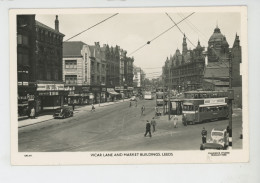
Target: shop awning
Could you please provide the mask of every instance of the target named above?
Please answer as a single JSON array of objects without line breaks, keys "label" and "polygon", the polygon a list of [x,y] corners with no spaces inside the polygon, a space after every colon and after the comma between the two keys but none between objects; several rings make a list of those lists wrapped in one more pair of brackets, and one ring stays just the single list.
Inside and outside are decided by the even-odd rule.
[{"label": "shop awning", "polygon": [[120,95],[120,94],[116,92],[111,90],[112,91],[107,91],[109,94],[114,95]]}]

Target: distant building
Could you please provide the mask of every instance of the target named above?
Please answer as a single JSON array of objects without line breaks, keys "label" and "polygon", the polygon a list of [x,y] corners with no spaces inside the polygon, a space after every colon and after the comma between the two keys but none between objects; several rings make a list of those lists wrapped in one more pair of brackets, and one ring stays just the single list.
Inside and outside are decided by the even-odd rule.
[{"label": "distant building", "polygon": [[201,47],[199,40],[196,48],[192,50],[187,49],[186,37],[184,34],[182,48],[182,54],[179,49],[177,49],[174,55],[169,58],[167,58],[165,64],[163,68],[163,74],[165,78],[165,84],[166,86],[170,86],[173,90],[183,91],[196,90],[202,88],[203,79],[205,63],[205,57],[203,54],[204,49],[205,48]]},{"label": "distant building", "polygon": [[238,107],[242,107],[242,76],[240,75],[241,53],[241,48],[240,43],[239,36],[236,35],[234,43],[232,48],[230,48],[225,36],[221,32],[217,25],[215,29],[208,42],[208,46],[207,51],[201,46],[199,40],[195,49],[191,50],[187,49],[186,37],[184,35],[182,47],[182,54],[178,48],[174,55],[167,58],[163,67],[163,76],[166,86],[171,86],[171,88],[179,91],[199,90],[197,89],[206,90],[222,90],[226,91],[229,86],[229,60],[231,57],[232,63],[232,86],[235,91],[235,97],[234,104]]}]

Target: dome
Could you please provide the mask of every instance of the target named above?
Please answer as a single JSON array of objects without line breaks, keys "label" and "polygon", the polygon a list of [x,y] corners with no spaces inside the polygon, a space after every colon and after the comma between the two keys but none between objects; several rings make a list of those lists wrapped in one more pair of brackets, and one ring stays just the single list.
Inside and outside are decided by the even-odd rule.
[{"label": "dome", "polygon": [[222,41],[224,39],[224,35],[220,33],[222,32],[220,30],[217,26],[214,30],[214,32],[211,36],[209,40],[209,42]]}]

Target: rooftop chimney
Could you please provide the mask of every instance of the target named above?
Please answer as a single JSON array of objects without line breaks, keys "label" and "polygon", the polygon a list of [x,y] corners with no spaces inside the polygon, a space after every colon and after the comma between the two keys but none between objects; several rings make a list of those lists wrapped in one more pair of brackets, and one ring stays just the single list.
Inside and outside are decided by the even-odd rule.
[{"label": "rooftop chimney", "polygon": [[56,15],[55,24],[55,30],[59,32],[59,24],[58,15]]}]

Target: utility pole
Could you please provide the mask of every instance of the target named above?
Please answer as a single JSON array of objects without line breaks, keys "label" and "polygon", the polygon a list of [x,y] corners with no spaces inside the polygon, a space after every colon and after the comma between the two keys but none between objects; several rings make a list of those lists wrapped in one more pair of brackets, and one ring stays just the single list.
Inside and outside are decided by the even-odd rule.
[{"label": "utility pole", "polygon": [[171,87],[171,67],[169,67],[169,79],[168,92],[168,120],[170,120],[170,101]]},{"label": "utility pole", "polygon": [[163,74],[163,115],[165,115],[165,78],[166,80],[164,73]]},{"label": "utility pole", "polygon": [[229,126],[228,124],[229,130],[229,149],[232,149],[232,101],[234,98],[234,92],[232,88],[232,54],[230,50],[229,55],[229,85],[228,94],[229,110]]}]

